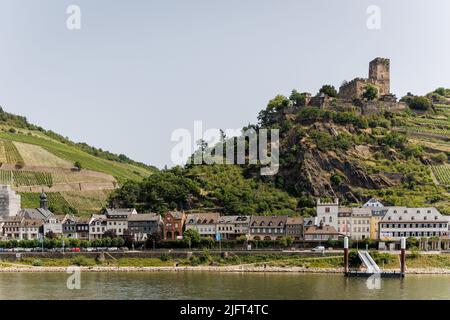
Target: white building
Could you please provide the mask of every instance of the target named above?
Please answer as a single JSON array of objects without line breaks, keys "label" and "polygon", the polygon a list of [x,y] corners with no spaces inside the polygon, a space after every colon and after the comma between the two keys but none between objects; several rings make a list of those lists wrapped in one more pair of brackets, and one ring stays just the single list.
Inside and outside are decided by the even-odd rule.
[{"label": "white building", "polygon": [[338,230],[338,223],[339,203],[339,199],[335,197],[334,202],[323,202],[319,199],[317,199],[316,211],[318,220],[324,224],[322,225],[327,225],[331,226],[336,230]]},{"label": "white building", "polygon": [[250,216],[221,216],[217,224],[217,232],[221,234],[221,239],[235,239],[240,236],[244,235],[248,235],[249,233]]},{"label": "white building", "polygon": [[381,203],[378,199],[374,198],[370,198],[365,204],[364,203],[362,207],[369,207],[376,208],[380,208],[384,207],[383,203]]},{"label": "white building", "polygon": [[107,226],[107,220],[105,215],[101,215],[93,214],[89,222],[89,239],[90,241],[98,239],[101,239],[106,230]]},{"label": "white building", "polygon": [[66,216],[60,215],[53,215],[48,218],[48,219],[44,224],[43,228],[44,232],[43,230],[44,235],[46,235],[50,233],[52,233],[57,236],[62,236],[63,232],[63,228],[62,223],[65,217]]},{"label": "white building", "polygon": [[449,232],[449,222],[435,207],[425,208],[390,207],[389,207],[385,216],[381,220],[379,224],[380,240],[398,240],[402,237],[415,237],[419,238],[424,237],[437,237],[448,236]]},{"label": "white building", "polygon": [[122,236],[128,228],[128,220],[131,215],[137,214],[137,211],[134,209],[106,209],[106,216],[107,224],[106,229],[107,231],[111,230],[118,236]]},{"label": "white building", "polygon": [[186,219],[185,226],[186,230],[192,229],[197,230],[200,235],[204,237],[208,236],[214,238],[216,234],[217,228],[216,230],[217,224],[220,218],[220,213],[197,213],[195,214],[189,214]]},{"label": "white building", "polygon": [[21,196],[11,189],[11,186],[7,185],[0,185],[0,217],[6,218],[9,217],[16,216],[21,209]]},{"label": "white building", "polygon": [[351,217],[352,223],[351,238],[355,240],[362,240],[371,238],[371,217],[372,215],[371,208],[367,207],[362,208],[352,208],[352,213]]}]

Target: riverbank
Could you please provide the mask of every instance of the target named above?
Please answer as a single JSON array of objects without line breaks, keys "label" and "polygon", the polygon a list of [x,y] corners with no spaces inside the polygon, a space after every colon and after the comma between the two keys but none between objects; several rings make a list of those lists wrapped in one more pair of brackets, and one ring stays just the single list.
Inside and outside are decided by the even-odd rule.
[{"label": "riverbank", "polygon": [[[198,272],[217,272],[240,273],[310,273],[343,274],[343,268],[315,268],[293,267],[253,266],[236,266],[186,266],[142,267],[128,267],[106,266],[89,266],[91,267],[82,266],[78,267],[81,272],[96,272],[100,273],[117,272]],[[69,267],[41,267],[21,265],[13,266],[0,268],[0,273],[13,273],[17,272],[34,273],[66,273]],[[450,275],[450,269],[440,268],[415,268],[407,270],[407,274],[446,274]],[[382,271],[400,271],[397,269],[386,269]]]}]

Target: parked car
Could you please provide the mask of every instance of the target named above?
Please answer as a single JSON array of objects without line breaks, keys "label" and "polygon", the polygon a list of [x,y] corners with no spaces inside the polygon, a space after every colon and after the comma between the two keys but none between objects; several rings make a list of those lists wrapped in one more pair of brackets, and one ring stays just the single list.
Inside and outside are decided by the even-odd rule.
[{"label": "parked car", "polygon": [[76,247],[77,248],[72,248],[71,247],[70,252],[80,252],[81,251],[80,248]]},{"label": "parked car", "polygon": [[110,247],[106,250],[109,251],[118,251],[118,248],[116,247]]},{"label": "parked car", "polygon": [[311,251],[316,252],[321,252],[325,251],[325,247],[323,246],[317,246],[312,249],[311,250]]}]

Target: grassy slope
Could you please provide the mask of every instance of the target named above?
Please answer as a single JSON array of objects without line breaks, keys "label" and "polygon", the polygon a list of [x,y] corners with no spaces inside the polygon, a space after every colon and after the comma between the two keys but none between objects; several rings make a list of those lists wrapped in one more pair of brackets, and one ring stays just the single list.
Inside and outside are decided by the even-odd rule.
[{"label": "grassy slope", "polygon": [[0,132],[0,138],[5,140],[21,142],[30,144],[40,146],[58,157],[73,163],[76,161],[80,162],[84,168],[102,172],[110,174],[116,178],[119,182],[123,182],[129,179],[134,180],[140,180],[144,177],[152,173],[152,171],[145,168],[130,164],[120,163],[107,160],[93,156],[76,148],[51,139],[46,139],[39,135],[35,134],[30,135],[24,134],[5,132]]}]

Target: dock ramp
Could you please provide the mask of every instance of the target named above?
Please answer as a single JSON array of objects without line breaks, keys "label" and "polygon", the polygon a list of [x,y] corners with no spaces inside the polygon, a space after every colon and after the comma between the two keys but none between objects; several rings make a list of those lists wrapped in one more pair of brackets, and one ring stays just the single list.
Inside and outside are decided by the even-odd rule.
[{"label": "dock ramp", "polygon": [[381,273],[381,270],[370,255],[368,251],[358,251],[358,255],[361,260],[363,263],[367,268],[367,273]]}]

